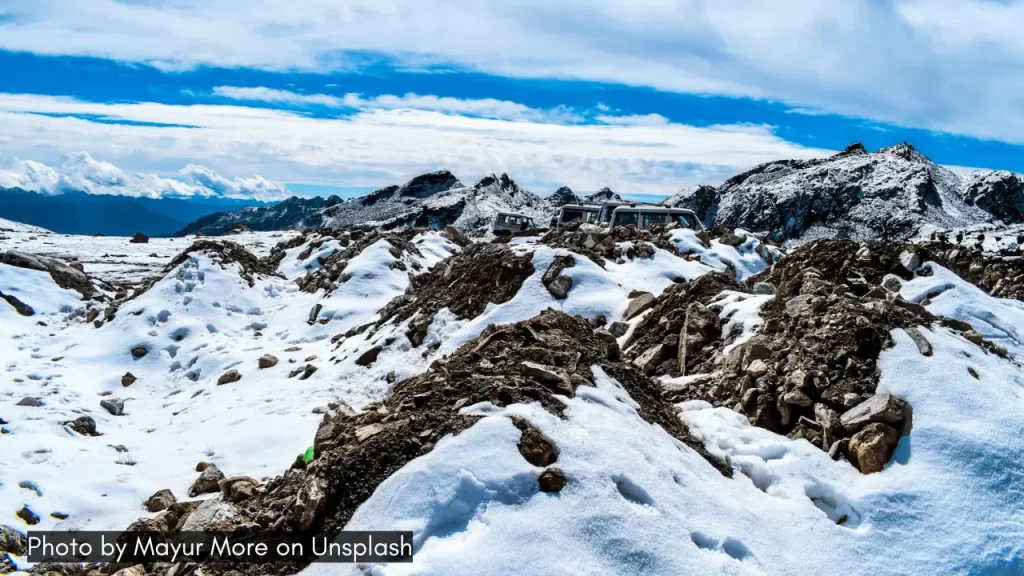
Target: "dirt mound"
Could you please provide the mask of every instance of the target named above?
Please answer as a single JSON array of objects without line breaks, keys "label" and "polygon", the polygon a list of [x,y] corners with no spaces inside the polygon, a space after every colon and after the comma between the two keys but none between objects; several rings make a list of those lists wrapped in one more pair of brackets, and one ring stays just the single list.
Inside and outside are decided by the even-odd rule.
[{"label": "dirt mound", "polygon": [[488,304],[502,304],[512,299],[528,277],[534,273],[532,254],[518,255],[506,245],[474,243],[436,266],[427,274],[413,277],[408,293],[392,301],[381,311],[379,325],[391,322],[400,323],[416,315],[408,336],[415,345],[419,345],[438,310],[447,308],[460,319],[474,318],[483,312]]},{"label": "dirt mound", "polygon": [[[564,405],[555,395],[574,395],[577,386],[592,384],[592,366],[598,366],[620,382],[639,406],[639,414],[697,450],[725,475],[732,475],[726,463],[708,454],[700,441],[692,437],[673,409],[661,401],[659,385],[627,363],[609,360],[608,344],[596,336],[584,319],[549,310],[532,319],[512,325],[488,328],[480,337],[467,343],[449,358],[435,362],[427,373],[397,383],[390,397],[356,414],[338,407],[326,414],[314,439],[315,459],[307,465],[299,458],[288,473],[261,486],[252,497],[238,504],[221,504],[231,508],[229,527],[254,533],[279,529],[300,535],[333,537],[342,530],[357,508],[372,495],[378,485],[416,457],[430,452],[441,437],[462,432],[474,424],[479,417],[459,414],[459,408],[487,401],[499,406],[537,402],[554,414],[561,415]],[[515,423],[524,433],[519,448],[525,459],[547,465],[545,439],[525,422]],[[305,558],[286,565],[217,565],[218,571],[238,570],[245,574],[293,574],[313,559]]]},{"label": "dirt mound", "polygon": [[411,240],[424,231],[416,227],[392,232],[375,229],[365,232],[358,230],[341,231],[322,229],[316,232],[308,242],[306,248],[297,255],[300,260],[308,259],[313,251],[320,248],[326,242],[336,240],[342,248],[330,255],[319,259],[320,267],[297,281],[301,290],[314,293],[320,290],[332,291],[349,278],[345,271],[349,261],[377,242],[383,240],[391,245],[390,252],[398,261],[393,264],[394,268],[406,270],[411,266],[414,272],[419,271],[420,265],[414,260],[410,260],[408,266],[403,259],[403,254],[423,255]]},{"label": "dirt mound", "polygon": [[231,241],[221,240],[208,240],[202,239],[195,242],[175,257],[165,268],[165,272],[169,272],[184,263],[192,253],[202,252],[209,256],[223,268],[228,264],[235,263],[241,267],[241,276],[248,282],[250,287],[254,286],[254,277],[258,275],[267,276],[279,276],[275,269],[240,245]]}]

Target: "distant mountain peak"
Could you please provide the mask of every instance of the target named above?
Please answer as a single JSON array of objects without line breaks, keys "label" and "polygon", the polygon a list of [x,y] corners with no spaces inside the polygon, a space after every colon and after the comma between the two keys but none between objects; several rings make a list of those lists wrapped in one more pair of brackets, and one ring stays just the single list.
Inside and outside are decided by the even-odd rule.
[{"label": "distant mountain peak", "polygon": [[463,187],[462,183],[449,170],[441,170],[420,175],[413,178],[398,188],[398,195],[405,197],[413,197],[420,198],[427,197],[454,188]]},{"label": "distant mountain peak", "polygon": [[929,163],[933,163],[930,159],[918,151],[913,145],[908,142],[903,142],[896,145],[879,149],[875,154],[892,156],[897,157],[910,162]]}]

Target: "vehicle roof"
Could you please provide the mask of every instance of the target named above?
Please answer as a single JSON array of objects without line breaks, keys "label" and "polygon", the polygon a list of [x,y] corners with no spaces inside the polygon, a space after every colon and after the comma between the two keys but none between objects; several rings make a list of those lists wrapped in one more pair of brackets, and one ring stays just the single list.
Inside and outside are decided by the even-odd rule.
[{"label": "vehicle roof", "polygon": [[656,212],[681,214],[696,215],[694,211],[682,208],[671,208],[653,205],[637,205],[635,206],[620,206],[614,209],[616,212],[621,210],[624,212],[630,211],[645,212]]},{"label": "vehicle roof", "polygon": [[497,215],[512,216],[519,217],[528,218],[532,219],[532,217],[524,214],[511,212],[498,212]]},{"label": "vehicle roof", "polygon": [[571,209],[588,210],[598,211],[601,207],[597,205],[571,204],[567,204],[560,207],[563,209],[569,208]]}]

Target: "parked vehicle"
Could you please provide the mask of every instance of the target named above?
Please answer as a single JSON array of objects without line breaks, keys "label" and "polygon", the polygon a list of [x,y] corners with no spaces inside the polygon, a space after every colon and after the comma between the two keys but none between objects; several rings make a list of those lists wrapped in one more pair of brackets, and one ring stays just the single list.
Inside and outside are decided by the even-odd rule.
[{"label": "parked vehicle", "polygon": [[614,209],[620,206],[629,205],[635,206],[637,204],[626,202],[611,201],[609,202],[605,202],[601,204],[596,223],[600,226],[608,226],[611,220],[611,216]]},{"label": "parked vehicle", "polygon": [[558,227],[563,226],[575,220],[579,220],[583,223],[592,224],[596,222],[601,208],[601,206],[593,205],[568,204],[562,206],[555,220],[553,227]]},{"label": "parked vehicle", "polygon": [[536,229],[537,225],[531,217],[522,214],[507,212],[499,212],[496,217],[492,230],[495,235],[509,235],[531,229]]},{"label": "parked vehicle", "polygon": [[639,229],[654,225],[662,225],[676,223],[695,230],[700,230],[704,228],[696,214],[691,210],[679,208],[669,208],[652,205],[621,205],[612,210],[610,220],[611,227],[632,225]]}]

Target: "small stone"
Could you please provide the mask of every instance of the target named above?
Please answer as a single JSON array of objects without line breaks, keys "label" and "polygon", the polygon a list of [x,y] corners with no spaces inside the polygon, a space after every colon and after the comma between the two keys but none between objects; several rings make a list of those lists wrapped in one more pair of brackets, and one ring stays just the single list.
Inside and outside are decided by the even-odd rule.
[{"label": "small stone", "polygon": [[378,434],[384,430],[384,426],[378,423],[374,423],[356,429],[355,434],[357,441],[362,442],[371,437]]},{"label": "small stone", "polygon": [[737,247],[741,245],[746,241],[746,237],[734,233],[724,234],[721,238],[717,240],[722,244],[734,247]]},{"label": "small stone", "polygon": [[265,354],[259,358],[258,363],[258,367],[261,369],[265,369],[273,367],[277,365],[279,361],[277,357],[273,355],[269,354]]},{"label": "small stone", "polygon": [[850,392],[843,395],[843,405],[847,408],[851,408],[857,405],[861,402],[861,398],[859,394]]},{"label": "small stone", "polygon": [[218,378],[217,385],[222,385],[239,381],[242,377],[240,373],[237,370],[233,369],[226,372]]},{"label": "small stone", "polygon": [[623,336],[627,333],[629,328],[629,324],[622,322],[614,322],[608,326],[608,330],[611,334],[617,338],[619,338]]},{"label": "small stone", "polygon": [[760,359],[752,361],[747,367],[745,372],[753,378],[758,378],[768,373],[769,369],[768,365],[763,360]]},{"label": "small stone", "polygon": [[560,300],[566,298],[573,285],[573,279],[567,276],[561,275],[554,279],[551,283],[547,284],[546,287],[550,294],[555,298]]},{"label": "small stone", "polygon": [[132,347],[131,352],[132,356],[136,358],[141,358],[147,355],[148,351],[146,347],[142,346]]},{"label": "small stone", "polygon": [[752,288],[752,293],[756,295],[774,295],[776,292],[776,287],[772,284],[768,282],[756,282]]},{"label": "small stone", "polygon": [[97,436],[96,425],[95,421],[90,416],[81,416],[73,421],[65,423],[67,425],[74,431],[82,435],[89,436]]},{"label": "small stone", "polygon": [[32,397],[25,397],[18,402],[15,406],[34,407],[40,407],[44,405],[38,398]]},{"label": "small stone", "polygon": [[168,489],[163,489],[153,494],[144,504],[145,508],[150,512],[159,512],[167,509],[174,505],[177,501],[172,492]]},{"label": "small stone", "polygon": [[646,375],[654,374],[658,367],[665,359],[669,350],[664,344],[656,344],[648,349],[634,360],[633,364],[640,368]]},{"label": "small stone", "polygon": [[983,336],[974,329],[965,331],[963,335],[966,340],[977,345],[981,345],[984,340]]},{"label": "small stone", "polygon": [[848,451],[851,463],[862,473],[867,474],[881,471],[891,456],[899,440],[899,433],[892,427],[886,424],[875,422],[867,426],[862,430],[850,438]]},{"label": "small stone", "polygon": [[605,329],[597,329],[594,333],[597,338],[607,343],[612,343],[617,342],[616,337],[609,331]]},{"label": "small stone", "polygon": [[928,341],[921,333],[918,327],[914,326],[903,329],[909,335],[916,345],[921,355],[926,356],[932,356],[933,352],[931,344]]},{"label": "small stone", "polygon": [[808,395],[800,390],[795,390],[785,394],[783,397],[784,402],[787,404],[805,407],[809,407],[814,403]]},{"label": "small stone", "polygon": [[559,492],[566,486],[566,479],[564,473],[560,468],[554,467],[545,470],[538,478],[539,487],[542,492],[553,493]]},{"label": "small stone", "polygon": [[971,376],[975,378],[976,379],[980,379],[978,372],[972,367],[968,367],[967,370]]},{"label": "small stone", "polygon": [[881,286],[890,292],[899,293],[902,287],[902,281],[899,277],[892,274],[886,274],[882,281]]},{"label": "small stone", "polygon": [[555,462],[557,457],[552,443],[544,434],[534,427],[529,427],[522,434],[519,441],[518,446],[519,451],[528,462],[534,466],[543,467],[547,466]]},{"label": "small stone", "polygon": [[127,372],[121,379],[121,384],[123,387],[127,387],[131,385],[137,381],[137,379],[131,372]]},{"label": "small stone", "polygon": [[40,521],[40,517],[35,513],[27,506],[24,506],[15,514],[20,518],[28,525],[35,525]]},{"label": "small stone", "polygon": [[523,361],[521,364],[524,375],[531,378],[568,396],[574,396],[574,390],[570,380],[566,374],[559,369],[541,364],[527,361]]},{"label": "small stone", "polygon": [[912,273],[916,271],[921,266],[921,260],[917,253],[908,250],[902,252],[899,256],[899,260],[904,269]]},{"label": "small stone", "polygon": [[117,416],[123,415],[124,405],[123,399],[115,398],[101,399],[100,406],[106,410],[112,415]]},{"label": "small stone", "polygon": [[111,576],[148,576],[144,566],[140,564],[127,568],[121,569],[116,572]]}]

